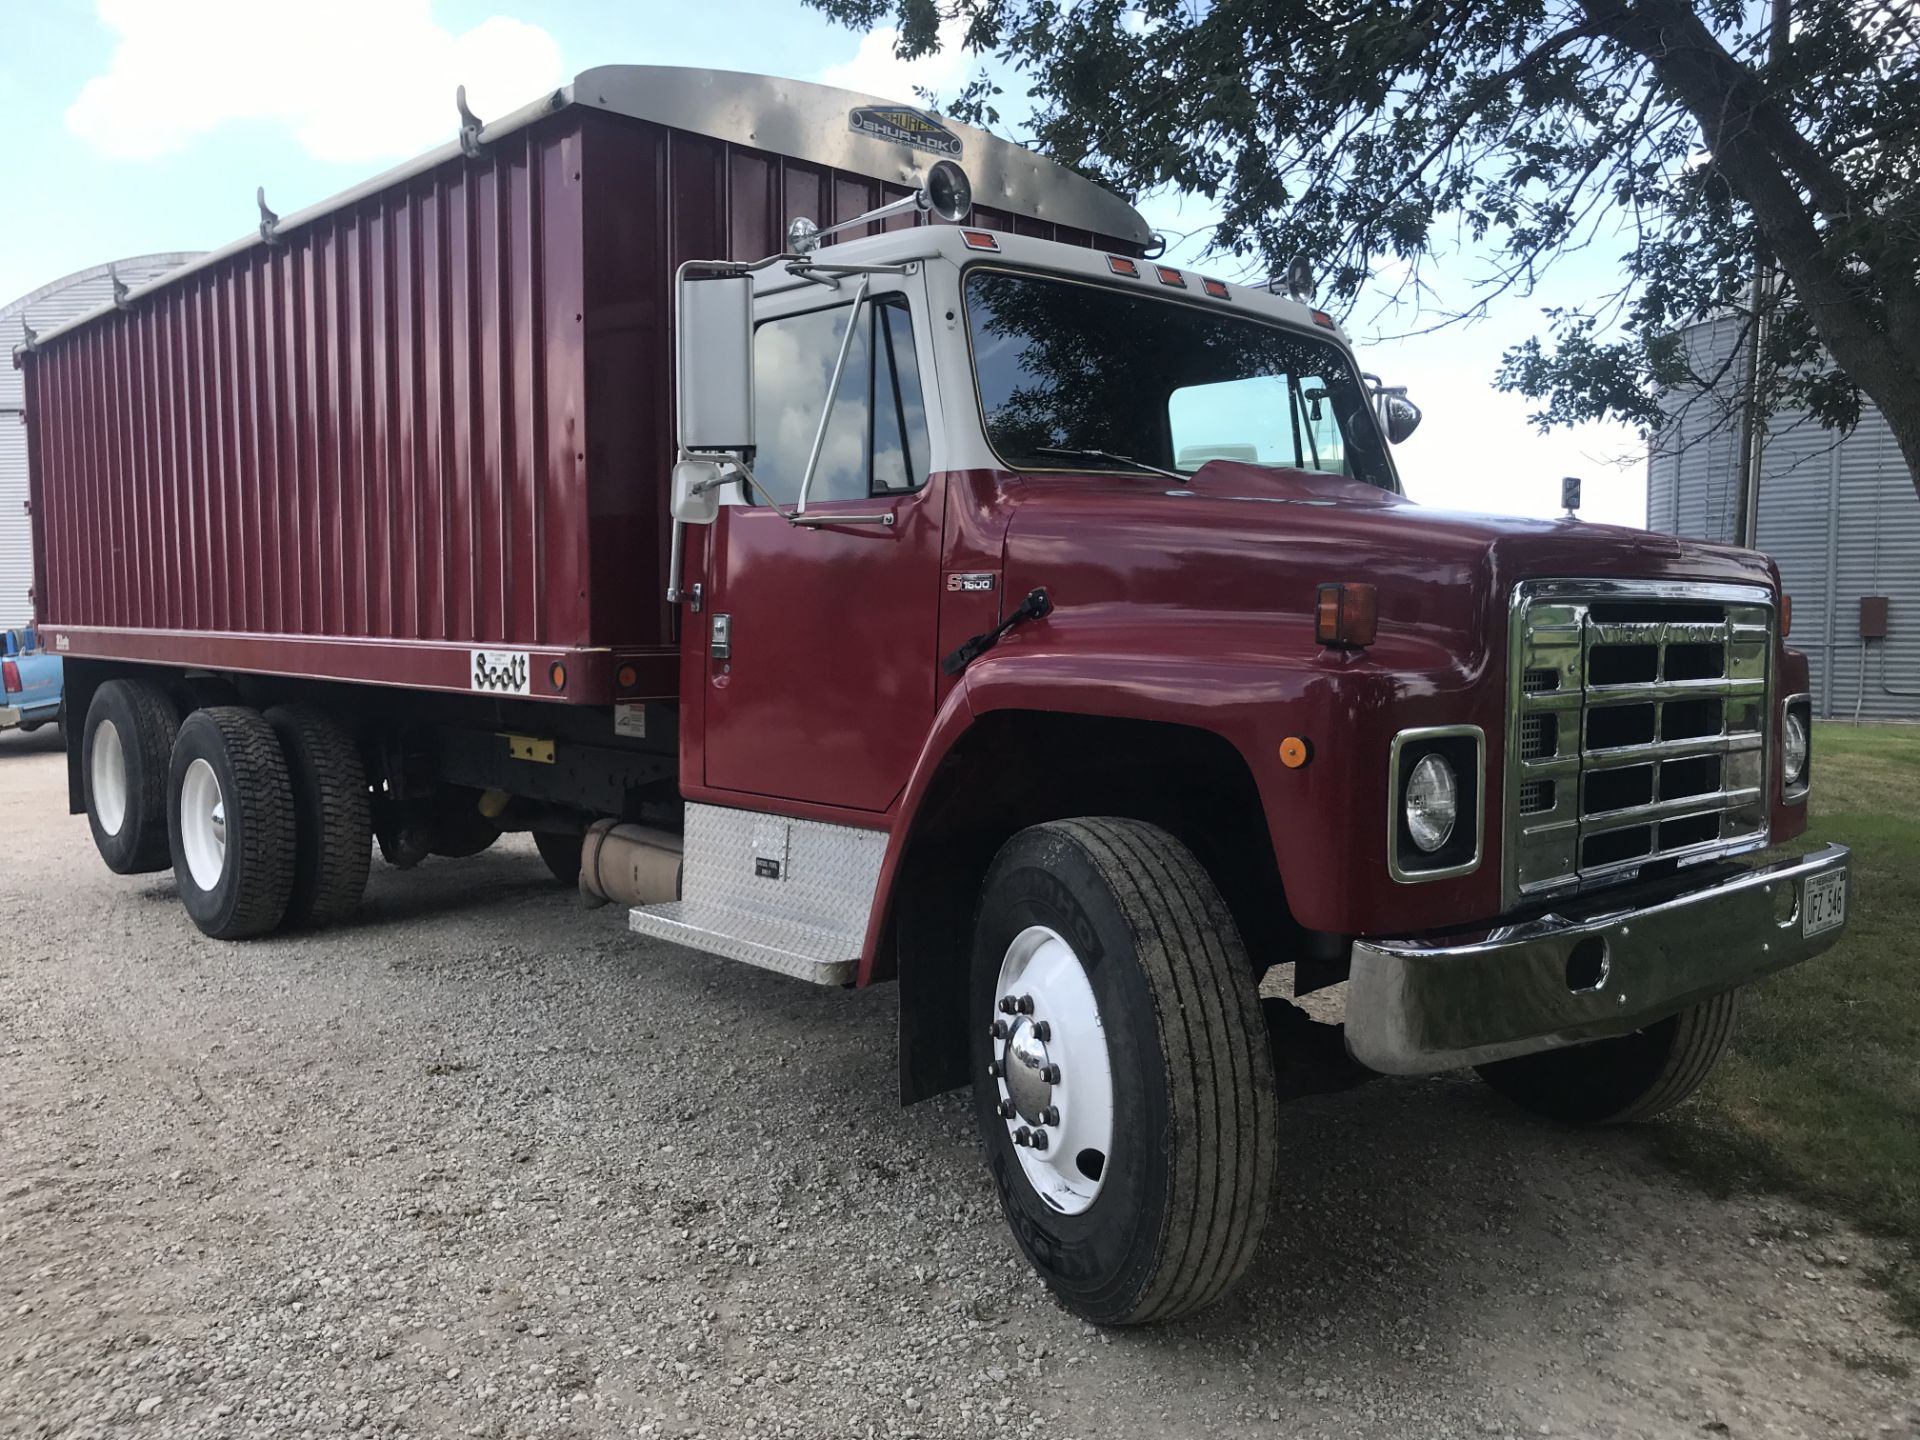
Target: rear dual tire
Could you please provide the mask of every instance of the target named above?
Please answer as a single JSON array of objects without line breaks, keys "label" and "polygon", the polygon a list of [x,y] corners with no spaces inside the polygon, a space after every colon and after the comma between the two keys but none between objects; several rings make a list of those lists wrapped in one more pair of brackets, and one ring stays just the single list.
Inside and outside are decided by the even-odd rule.
[{"label": "rear dual tire", "polygon": [[366,888],[372,849],[371,801],[363,760],[353,737],[326,711],[304,704],[267,709],[264,716],[282,747],[289,775],[296,832],[293,881],[283,922],[288,928],[319,928],[347,919],[357,907]]},{"label": "rear dual tire", "polygon": [[262,935],[282,923],[295,885],[296,819],[288,765],[280,741],[267,718],[242,706],[215,706],[195,711],[181,726],[173,750],[169,774],[169,840],[178,892],[184,908],[202,932],[215,939],[236,940]]},{"label": "rear dual tire", "polygon": [[165,871],[171,863],[168,826],[170,758],[181,721],[171,700],[161,687],[148,681],[116,680],[99,685],[88,707],[81,739],[81,772],[87,817],[95,846],[111,872],[127,875]]}]

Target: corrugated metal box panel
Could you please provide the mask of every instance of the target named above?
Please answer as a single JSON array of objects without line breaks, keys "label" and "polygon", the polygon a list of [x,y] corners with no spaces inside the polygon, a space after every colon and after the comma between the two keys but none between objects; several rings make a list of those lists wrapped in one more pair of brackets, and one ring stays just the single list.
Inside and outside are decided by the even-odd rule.
[{"label": "corrugated metal box panel", "polygon": [[24,416],[24,374],[13,367],[10,358],[15,347],[25,342],[27,326],[39,334],[112,301],[114,275],[129,286],[143,284],[193,257],[189,253],[140,256],[76,272],[0,307],[0,628],[22,625],[32,616],[33,561],[28,501],[28,447]]},{"label": "corrugated metal box panel", "polygon": [[192,275],[47,346],[31,361],[41,476],[46,617],[52,624],[270,635],[532,642],[586,640],[589,627],[579,584],[583,527],[545,523],[580,490],[572,451],[580,421],[579,345],[546,332],[550,313],[579,328],[577,135],[568,122],[508,137],[475,163],[448,165]]}]

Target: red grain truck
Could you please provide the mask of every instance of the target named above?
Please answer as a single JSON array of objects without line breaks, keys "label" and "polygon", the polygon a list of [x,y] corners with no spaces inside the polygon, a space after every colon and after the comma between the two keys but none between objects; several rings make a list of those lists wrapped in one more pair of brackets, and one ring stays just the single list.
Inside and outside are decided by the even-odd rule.
[{"label": "red grain truck", "polygon": [[[528,830],[558,878],[629,905],[632,929],[824,985],[899,983],[903,1098],[971,1085],[989,1167],[1018,1243],[1066,1306],[1103,1324],[1163,1319],[1218,1298],[1253,1253],[1273,1193],[1281,1100],[1372,1076],[1473,1067],[1516,1102],[1572,1122],[1640,1118],[1687,1095],[1726,1046],[1741,985],[1830,947],[1846,921],[1847,851],[1756,865],[1751,854],[1803,830],[1810,773],[1807,675],[1773,566],[1758,554],[1589,524],[1436,513],[1406,500],[1389,453],[1419,412],[1365,374],[1304,280],[1250,288],[1157,263],[1147,225],[1119,198],[1021,148],[910,108],[816,86],[712,72],[610,66],[309,212],[262,217],[259,231],[25,348],[38,619],[68,667],[70,800],[118,873],[171,869],[194,923],[225,939],[339,920],[360,898],[373,842],[398,867]],[[1295,996],[1347,982],[1344,1028],[1316,1024],[1260,981],[1285,963]]]}]

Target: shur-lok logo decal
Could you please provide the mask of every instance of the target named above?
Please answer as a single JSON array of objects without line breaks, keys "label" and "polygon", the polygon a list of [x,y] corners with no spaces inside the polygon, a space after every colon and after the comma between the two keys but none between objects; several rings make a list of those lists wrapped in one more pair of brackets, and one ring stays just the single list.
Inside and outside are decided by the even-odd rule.
[{"label": "shur-lok logo decal", "polygon": [[933,116],[907,107],[879,105],[858,107],[850,112],[849,121],[851,131],[869,135],[889,143],[899,144],[948,158],[958,157],[963,151],[962,141]]}]

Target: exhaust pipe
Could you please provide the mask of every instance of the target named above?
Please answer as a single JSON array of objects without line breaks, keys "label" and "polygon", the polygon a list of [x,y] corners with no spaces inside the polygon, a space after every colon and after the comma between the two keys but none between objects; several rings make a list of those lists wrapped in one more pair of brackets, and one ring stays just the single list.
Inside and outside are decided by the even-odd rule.
[{"label": "exhaust pipe", "polygon": [[663,903],[679,899],[683,842],[679,833],[605,819],[592,823],[583,836],[579,887],[583,901],[591,907],[613,902],[631,907]]}]

